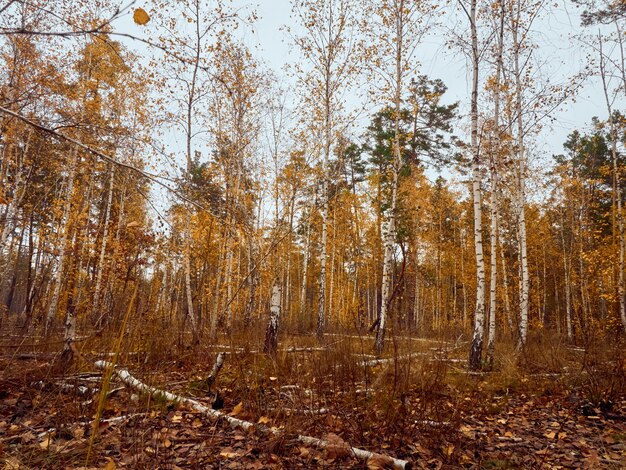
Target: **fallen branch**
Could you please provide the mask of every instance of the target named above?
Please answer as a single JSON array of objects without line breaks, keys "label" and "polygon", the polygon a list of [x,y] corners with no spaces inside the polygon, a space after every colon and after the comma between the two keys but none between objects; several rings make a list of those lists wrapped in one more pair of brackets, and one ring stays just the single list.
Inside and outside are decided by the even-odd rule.
[{"label": "fallen branch", "polygon": [[268,410],[281,412],[294,414],[313,415],[321,415],[326,414],[330,412],[328,408],[310,409],[299,408],[287,407],[283,406],[279,408],[274,408],[270,407]]},{"label": "fallen branch", "polygon": [[[206,414],[216,419],[224,419],[233,427],[238,427],[247,431],[251,429],[256,429],[265,431],[277,435],[281,434],[280,429],[272,429],[247,421],[239,419],[208,407],[195,400],[177,395],[148,385],[135,378],[126,369],[113,369],[113,373],[124,383],[144,393],[148,393],[154,396],[169,401],[185,405],[196,411]],[[392,464],[394,469],[410,469],[411,465],[408,461],[394,458],[371,452],[366,450],[348,446],[348,451],[356,457],[362,460],[377,459],[387,460]],[[304,444],[321,448],[323,449],[337,446],[329,441],[309,436],[299,435],[295,439]],[[100,369],[105,369],[111,367],[111,363],[102,360],[96,361],[95,366]]]},{"label": "fallen branch", "polygon": [[281,349],[278,351],[283,352],[292,353],[301,352],[317,352],[326,351],[327,349],[328,348],[320,347],[289,347],[291,348]]},{"label": "fallen branch", "polygon": [[40,390],[44,391],[54,387],[64,392],[68,392],[75,393],[81,396],[86,396],[95,393],[96,389],[93,390],[86,386],[82,385],[73,384],[65,382],[58,382],[50,383],[42,381],[32,382],[31,386]]},{"label": "fallen branch", "polygon": [[389,363],[398,360],[398,361],[403,360],[409,359],[415,357],[422,357],[428,355],[425,353],[414,353],[406,355],[389,358],[378,359],[367,361],[363,361],[358,363],[359,366],[368,367]]}]

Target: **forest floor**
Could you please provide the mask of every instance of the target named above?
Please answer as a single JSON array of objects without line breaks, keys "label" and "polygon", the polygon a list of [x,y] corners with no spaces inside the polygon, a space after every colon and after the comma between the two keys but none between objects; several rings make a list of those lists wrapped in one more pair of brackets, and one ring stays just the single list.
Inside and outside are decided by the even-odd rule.
[{"label": "forest floor", "polygon": [[[626,402],[623,346],[616,344],[607,349],[569,347],[537,339],[522,359],[503,349],[492,372],[472,373],[465,369],[466,344],[457,340],[429,340],[406,337],[389,339],[385,363],[370,356],[371,339],[366,336],[328,335],[323,346],[310,336],[285,336],[274,359],[247,347],[248,340],[202,348],[152,352],[139,350],[121,353],[117,363],[143,382],[220,409],[225,414],[258,424],[248,432],[231,426],[224,420],[139,392],[121,383],[114,374],[95,438],[90,445],[103,374],[92,363],[103,356],[89,351],[93,344],[85,344],[74,367],[62,371],[53,355],[17,353],[5,337],[0,362],[0,469],[120,468],[151,469],[221,468],[230,469],[299,468],[385,468],[385,460],[360,461],[346,449],[348,445],[409,461],[414,468],[452,469],[461,468],[509,469],[516,468],[595,468],[626,469]],[[210,392],[204,382],[219,350],[227,352],[225,364]],[[298,434],[322,438],[334,445],[324,449],[307,446],[295,438]]]}]

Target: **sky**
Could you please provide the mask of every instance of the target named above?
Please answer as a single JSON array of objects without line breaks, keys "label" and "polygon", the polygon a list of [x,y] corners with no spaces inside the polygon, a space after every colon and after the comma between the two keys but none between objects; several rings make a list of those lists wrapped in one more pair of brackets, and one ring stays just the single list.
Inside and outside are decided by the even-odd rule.
[{"label": "sky", "polygon": [[[454,12],[458,10],[456,1],[452,0],[443,7],[442,25],[426,36],[416,55],[421,65],[421,72],[433,79],[441,78],[449,89],[443,101],[450,103],[459,101],[460,118],[456,126],[456,133],[467,139],[471,70],[466,57],[458,51],[446,46],[451,31],[463,31],[466,26]],[[579,9],[569,1],[558,1],[551,4],[551,14],[546,15],[534,24],[532,35],[538,47],[533,55],[541,62],[541,75],[554,83],[565,83],[585,66],[587,51],[576,37],[583,32],[580,26]],[[259,19],[254,25],[241,28],[237,33],[242,41],[252,50],[253,54],[287,83],[295,84],[283,71],[286,64],[300,60],[298,53],[290,44],[291,40],[284,27],[289,26],[297,32],[299,27],[292,18],[290,0],[263,0],[255,2],[233,0],[233,7],[255,9]],[[550,165],[552,155],[564,152],[562,144],[574,129],[583,129],[588,126],[593,116],[606,117],[606,108],[600,82],[596,76],[585,81],[574,100],[570,100],[553,113],[551,121],[545,120],[542,132],[529,144],[529,153],[538,175]],[[118,25],[119,30],[137,27],[127,18]],[[444,176],[461,179],[465,176],[444,171]],[[615,103],[615,108],[624,109],[624,100]],[[365,127],[368,116],[364,116],[361,125]],[[354,136],[357,140],[361,131],[357,128]],[[176,142],[171,142],[173,148],[180,147]],[[429,177],[435,177],[437,172],[431,171]]]},{"label": "sky", "polygon": [[[552,5],[552,12],[534,25],[533,34],[539,47],[535,55],[542,58],[544,71],[541,73],[555,83],[567,81],[587,64],[586,51],[582,44],[575,36],[584,31],[580,26],[580,10],[569,1],[559,1]],[[537,165],[544,168],[552,155],[563,152],[562,144],[573,130],[588,127],[592,116],[606,117],[606,108],[600,82],[596,76],[585,81],[574,100],[569,100],[558,110],[552,114],[553,121],[545,120],[543,130],[533,143],[530,150]],[[465,56],[445,46],[447,28],[454,28],[455,24],[444,22],[444,27],[434,34],[426,37],[417,55],[422,67],[422,72],[433,78],[441,78],[448,87],[447,98],[450,102],[459,101],[461,113],[465,115],[458,124],[460,128],[466,128],[469,120],[466,115],[469,108],[470,68]],[[291,17],[290,0],[267,0],[253,4],[260,18],[252,31],[245,31],[243,41],[251,48],[257,48],[260,57],[273,69],[279,71],[287,63],[298,59],[297,51],[291,50],[288,35],[280,29],[286,25],[297,28]],[[455,9],[456,3],[451,1],[445,9]],[[616,108],[624,108],[624,101],[616,103]],[[452,16],[449,10],[445,16]]]}]

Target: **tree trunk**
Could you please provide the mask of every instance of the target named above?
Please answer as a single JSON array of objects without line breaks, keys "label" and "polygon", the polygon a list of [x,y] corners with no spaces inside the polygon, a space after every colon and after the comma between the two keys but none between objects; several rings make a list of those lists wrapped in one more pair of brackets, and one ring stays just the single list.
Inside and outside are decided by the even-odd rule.
[{"label": "tree trunk", "polygon": [[495,346],[496,327],[497,289],[497,253],[498,231],[498,202],[497,197],[498,169],[500,145],[500,130],[499,126],[500,110],[500,84],[503,54],[505,9],[504,2],[500,2],[498,47],[496,61],[496,80],[494,102],[494,121],[492,133],[490,178],[491,182],[490,195],[490,216],[491,220],[490,227],[490,299],[487,356],[487,362],[490,368],[493,367]]},{"label": "tree trunk", "polygon": [[527,244],[525,210],[525,159],[524,136],[522,112],[522,78],[519,63],[519,52],[521,45],[518,38],[518,28],[520,28],[520,7],[518,3],[517,17],[512,17],[511,32],[512,30],[514,69],[516,96],[515,107],[517,126],[517,146],[518,168],[517,195],[518,217],[518,233],[520,248],[521,281],[520,290],[520,318],[518,344],[518,349],[522,349],[526,341],[528,326],[529,284],[529,277],[527,251]]},{"label": "tree trunk", "polygon": [[264,352],[271,355],[275,354],[278,344],[278,337],[280,317],[281,288],[276,284],[274,284],[272,292],[269,321],[267,326],[265,339]]},{"label": "tree trunk", "polygon": [[99,312],[100,306],[100,296],[103,274],[105,270],[105,258],[108,239],[109,225],[112,204],[115,170],[116,166],[111,164],[110,178],[108,192],[108,196],[104,222],[102,239],[95,287],[93,300],[92,317],[94,321],[101,317]]},{"label": "tree trunk", "polygon": [[477,0],[471,0],[469,18],[471,31],[472,63],[472,81],[471,104],[471,130],[472,170],[472,187],[474,218],[474,237],[477,278],[477,288],[473,335],[469,357],[469,369],[478,370],[481,366],[484,337],[485,307],[485,272],[482,239],[482,212],[480,162],[478,139],[478,75],[479,59],[478,40],[476,22],[476,6]]},{"label": "tree trunk", "polygon": [[67,180],[67,185],[66,194],[61,222],[61,235],[58,246],[60,252],[57,267],[55,274],[53,291],[51,300],[48,308],[45,328],[46,334],[50,333],[52,327],[57,313],[58,304],[62,285],[63,274],[65,266],[66,252],[68,249],[67,243],[71,222],[71,209],[74,192],[75,177],[79,158],[79,153],[74,145],[70,153],[70,165]]},{"label": "tree trunk", "polygon": [[399,175],[402,163],[400,143],[400,129],[404,46],[403,41],[405,33],[404,15],[405,13],[404,0],[400,0],[397,6],[398,10],[395,15],[395,35],[393,39],[396,53],[395,59],[394,96],[394,131],[392,177],[391,198],[386,221],[383,228],[383,243],[384,247],[383,268],[381,291],[381,302],[375,346],[376,355],[381,355],[384,349],[385,327],[392,296],[393,260],[393,251],[396,235],[396,213],[399,179]]},{"label": "tree trunk", "polygon": [[311,227],[310,214],[309,219],[307,226],[307,232],[304,253],[302,280],[300,296],[300,316],[299,320],[300,322],[309,317],[305,316],[307,300],[307,295],[308,271],[310,260],[310,247],[311,231]]}]

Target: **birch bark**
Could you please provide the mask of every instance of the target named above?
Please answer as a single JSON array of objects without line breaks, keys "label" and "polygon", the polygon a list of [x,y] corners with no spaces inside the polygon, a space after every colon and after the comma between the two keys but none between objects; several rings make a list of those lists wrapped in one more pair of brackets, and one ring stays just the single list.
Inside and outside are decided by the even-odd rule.
[{"label": "birch bark", "polygon": [[480,151],[478,143],[478,92],[479,70],[479,55],[476,19],[477,0],[471,0],[470,5],[469,17],[471,37],[472,85],[470,114],[471,126],[472,176],[472,189],[474,216],[474,237],[477,284],[475,313],[473,334],[469,357],[469,367],[473,370],[479,369],[481,365],[484,336],[485,310],[485,270],[482,239],[482,204],[480,162]]}]

